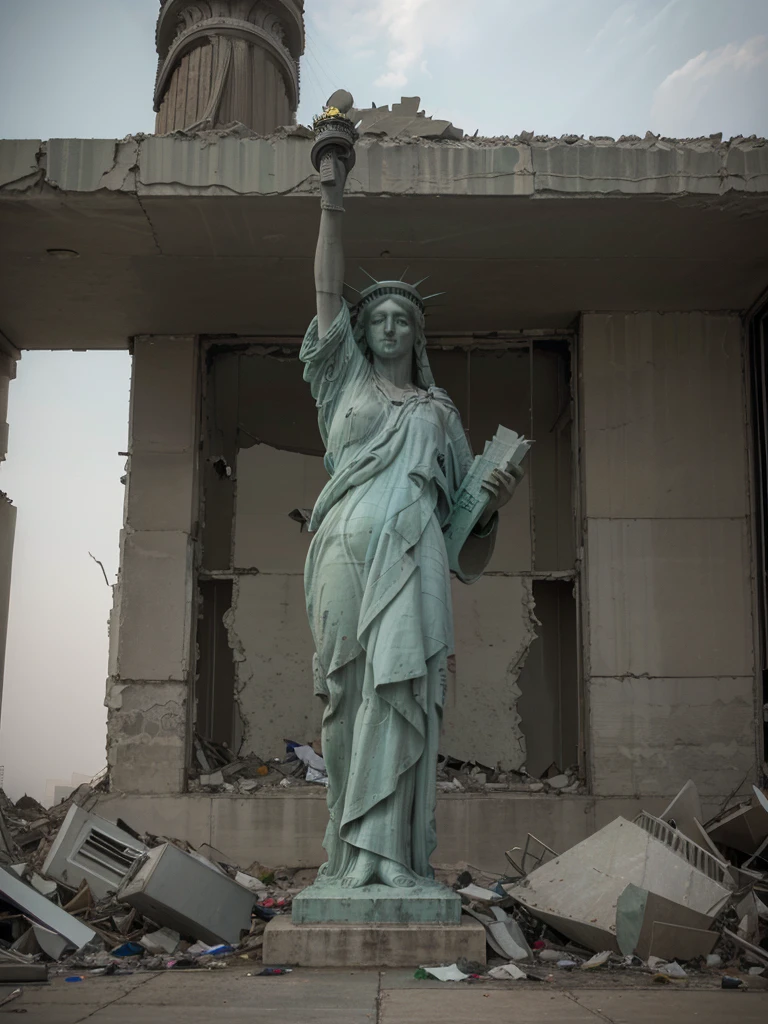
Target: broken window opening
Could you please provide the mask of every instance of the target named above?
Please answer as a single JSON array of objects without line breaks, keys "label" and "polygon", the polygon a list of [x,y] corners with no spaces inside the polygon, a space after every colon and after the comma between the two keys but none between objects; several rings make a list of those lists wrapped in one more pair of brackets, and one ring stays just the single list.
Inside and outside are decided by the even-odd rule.
[{"label": "broken window opening", "polygon": [[235,694],[235,666],[224,617],[232,606],[233,584],[231,579],[208,579],[199,581],[200,595],[197,632],[198,658],[196,678],[196,732],[207,739],[235,750],[238,745]]},{"label": "broken window opening", "polygon": [[[436,381],[455,401],[474,450],[480,451],[500,423],[536,440],[515,499],[502,511],[499,537],[485,580],[454,592],[457,641],[457,678],[446,707],[442,751],[452,757],[532,771],[556,761],[564,767],[578,762],[580,686],[575,598],[577,538],[575,534],[572,399],[572,336],[522,338],[490,344],[457,344],[454,339],[430,339],[429,354]],[[204,393],[206,430],[200,466],[203,480],[202,582],[234,585],[235,600],[226,634],[217,611],[212,634],[212,610],[201,614],[198,732],[215,715],[215,691],[223,687],[218,721],[243,730],[239,756],[283,757],[285,738],[308,744],[319,737],[321,707],[312,697],[312,644],[304,607],[303,568],[311,536],[290,513],[311,508],[327,479],[315,404],[302,375],[298,339],[208,340]],[[523,664],[530,663],[520,678],[528,688],[517,702],[518,664]],[[226,653],[225,670],[210,653],[217,642]],[[534,630],[530,615],[531,585],[537,616],[544,624]]]},{"label": "broken window opening", "polygon": [[532,585],[534,606],[533,613],[537,621],[536,636],[528,650],[527,658],[518,679],[521,696],[517,702],[526,746],[526,767],[531,776],[539,777],[553,761],[562,770],[578,764],[579,736],[578,652],[576,618],[576,602],[573,581],[534,579]]},{"label": "broken window opening", "polygon": [[757,584],[757,646],[758,672],[762,682],[762,746],[764,783],[768,777],[768,301],[749,320],[747,331],[749,386],[751,394],[752,447],[753,455],[753,510],[755,526],[755,568]]}]

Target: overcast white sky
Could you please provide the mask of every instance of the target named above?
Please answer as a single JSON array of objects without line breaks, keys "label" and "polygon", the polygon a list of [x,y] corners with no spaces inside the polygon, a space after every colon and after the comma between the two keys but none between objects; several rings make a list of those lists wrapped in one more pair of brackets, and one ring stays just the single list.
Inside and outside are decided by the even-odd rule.
[{"label": "overcast white sky", "polygon": [[[670,136],[768,134],[768,2],[764,0],[453,0],[306,0],[307,51],[303,59],[300,121],[308,123],[335,87],[350,88],[359,106],[395,102],[403,95],[419,95],[428,114],[446,117],[469,133],[504,135],[532,129],[540,134],[642,135],[648,130]],[[112,596],[88,551],[103,561],[112,582],[117,568],[123,494],[121,482],[127,438],[129,359],[126,353],[24,353],[9,403],[10,449],[0,474],[0,485],[19,506],[0,742],[7,790],[15,799],[25,790],[41,798],[48,778],[68,778],[73,771],[94,774],[103,767],[105,738],[103,698],[107,663],[106,623]],[[153,36],[159,0],[0,0],[0,138],[115,137],[153,130],[152,92],[157,63]]]}]

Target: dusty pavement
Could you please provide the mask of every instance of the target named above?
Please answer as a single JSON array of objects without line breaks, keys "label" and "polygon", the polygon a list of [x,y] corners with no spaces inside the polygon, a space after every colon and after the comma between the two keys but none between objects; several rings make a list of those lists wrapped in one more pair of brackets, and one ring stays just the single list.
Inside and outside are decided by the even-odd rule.
[{"label": "dusty pavement", "polygon": [[[0,1008],[0,1024],[17,1020],[26,1024],[226,1024],[424,1024],[597,1024],[764,1024],[768,1019],[768,992],[724,991],[718,988],[659,986],[647,981],[644,987],[565,987],[546,984],[489,982],[470,985],[414,980],[411,971],[340,971],[299,969],[283,977],[248,977],[246,967],[216,970],[143,973],[118,978],[92,977],[71,984],[58,977],[46,985],[25,985],[22,996]],[[0,987],[0,1000],[16,986],[4,985]]]}]

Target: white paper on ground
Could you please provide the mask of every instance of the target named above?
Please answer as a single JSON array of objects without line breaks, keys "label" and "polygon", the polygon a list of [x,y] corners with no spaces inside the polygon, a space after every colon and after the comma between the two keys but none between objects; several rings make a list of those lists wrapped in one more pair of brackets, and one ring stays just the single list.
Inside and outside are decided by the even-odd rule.
[{"label": "white paper on ground", "polygon": [[526,978],[526,973],[513,963],[502,965],[492,969],[488,972],[490,977],[499,980],[520,980]]},{"label": "white paper on ground", "polygon": [[268,891],[267,886],[259,879],[242,871],[237,871],[235,877],[235,881],[243,887],[256,894],[263,894]]},{"label": "white paper on ground", "polygon": [[295,747],[293,751],[296,756],[304,763],[310,767],[325,773],[326,769],[323,757],[315,752],[312,747],[305,745],[303,746]]},{"label": "white paper on ground", "polygon": [[470,976],[459,970],[455,963],[449,966],[439,967],[424,967],[423,970],[428,974],[440,981],[462,981]]},{"label": "white paper on ground", "polygon": [[687,977],[686,973],[682,967],[675,961],[663,965],[658,968],[658,973],[671,978],[683,978]]},{"label": "white paper on ground", "polygon": [[459,894],[466,896],[470,899],[476,899],[488,902],[500,901],[502,898],[499,894],[488,889],[472,884],[471,884],[462,889],[458,890]]}]

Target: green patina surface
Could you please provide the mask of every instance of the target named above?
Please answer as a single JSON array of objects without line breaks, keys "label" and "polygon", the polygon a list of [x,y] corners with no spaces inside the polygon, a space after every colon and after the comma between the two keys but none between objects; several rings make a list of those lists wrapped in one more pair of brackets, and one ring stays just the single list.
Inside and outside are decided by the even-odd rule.
[{"label": "green patina surface", "polygon": [[399,889],[381,884],[373,884],[357,889],[344,888],[338,884],[320,882],[305,890],[295,898],[292,907],[292,919],[295,924],[307,924],[325,922],[343,923],[446,924],[459,925],[461,917],[461,899],[455,892],[437,883],[416,886],[408,889]]}]

